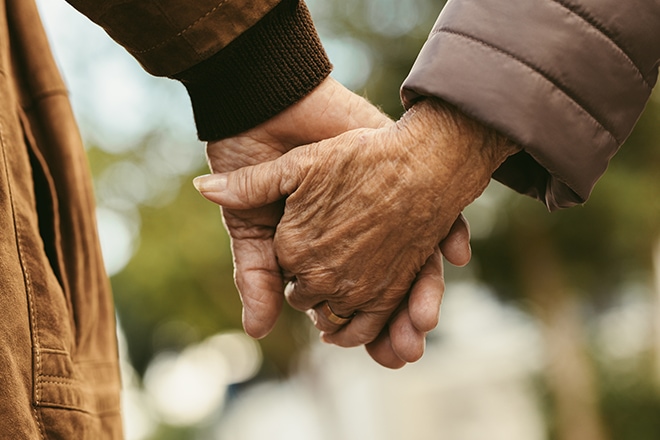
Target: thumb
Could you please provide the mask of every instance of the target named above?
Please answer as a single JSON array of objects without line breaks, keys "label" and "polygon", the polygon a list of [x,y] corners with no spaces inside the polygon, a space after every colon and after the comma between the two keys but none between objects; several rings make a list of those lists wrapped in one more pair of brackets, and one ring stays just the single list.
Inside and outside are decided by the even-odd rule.
[{"label": "thumb", "polygon": [[459,267],[467,265],[471,258],[470,237],[470,230],[469,225],[462,213],[453,224],[450,231],[447,236],[440,244],[440,249],[445,258],[452,264]]},{"label": "thumb", "polygon": [[275,160],[252,166],[245,167],[231,172],[212,174],[197,177],[192,181],[197,190],[207,199],[226,208],[237,209],[247,209],[260,207],[274,202],[295,191],[306,174],[309,167],[305,165],[302,158],[307,156],[295,150]]}]

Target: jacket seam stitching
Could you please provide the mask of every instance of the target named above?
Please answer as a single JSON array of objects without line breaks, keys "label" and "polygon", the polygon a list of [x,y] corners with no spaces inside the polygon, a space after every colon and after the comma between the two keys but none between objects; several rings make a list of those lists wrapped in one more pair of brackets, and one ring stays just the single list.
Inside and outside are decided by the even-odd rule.
[{"label": "jacket seam stitching", "polygon": [[59,402],[43,401],[38,404],[39,407],[43,407],[75,411],[93,416],[98,416],[103,417],[108,416],[114,414],[120,414],[122,410],[114,408],[110,409],[92,410],[85,409],[78,405],[74,404],[63,404]]},{"label": "jacket seam stitching", "polygon": [[650,90],[653,88],[646,79],[642,72],[640,67],[633,61],[621,45],[620,45],[610,36],[605,25],[600,22],[593,16],[585,12],[587,11],[581,11],[573,5],[568,4],[565,0],[549,0],[552,2],[563,8],[579,18],[603,35],[610,44],[613,47],[624,56],[630,66],[633,67],[639,78],[638,79]]},{"label": "jacket seam stitching", "polygon": [[78,388],[78,386],[73,382],[77,382],[76,381],[75,379],[69,379],[61,377],[53,378],[54,379],[60,379],[58,380],[42,380],[41,383],[45,384],[56,385],[60,385],[69,387]]},{"label": "jacket seam stitching", "polygon": [[59,355],[69,355],[68,351],[62,349],[56,348],[44,348],[43,346],[41,350],[43,354],[44,353]]},{"label": "jacket seam stitching", "polygon": [[569,88],[542,70],[511,53],[504,50],[487,42],[470,35],[461,32],[446,28],[439,28],[432,34],[445,33],[464,38],[479,44],[504,55],[509,58],[514,60],[540,75],[565,95],[573,105],[577,107],[583,111],[619,145],[622,143],[604,124],[595,117],[592,111],[578,101],[576,95],[571,93]]},{"label": "jacket seam stitching", "polygon": [[218,4],[203,15],[198,18],[192,23],[184,29],[180,31],[175,35],[149,48],[141,50],[135,51],[130,51],[134,54],[143,54],[157,49],[182,36],[187,32],[194,27],[199,23],[215,12],[225,4],[226,4],[228,0],[221,0]]},{"label": "jacket seam stitching", "polygon": [[[74,382],[81,382],[81,379],[69,376],[57,375],[42,374],[38,376],[41,378],[50,379],[60,379],[65,381]],[[51,383],[53,382],[43,381],[43,383]]]},{"label": "jacket seam stitching", "polygon": [[[11,186],[9,167],[7,163],[4,145],[7,143],[5,139],[4,130],[0,122],[0,148],[4,165],[3,171],[7,178],[8,186],[8,196],[10,200],[11,212],[16,238],[17,253],[23,274],[28,304],[28,311],[30,315],[30,323],[31,339],[33,354],[33,362],[37,363],[33,367],[33,376],[34,398],[36,404],[39,403],[41,385],[38,380],[38,376],[41,371],[41,361],[39,347],[39,339],[36,314],[36,307],[34,303],[33,292],[29,270],[25,262],[22,238],[15,208],[13,190]],[[34,406],[33,412],[39,433],[41,439],[45,439],[44,429],[40,414]]]}]

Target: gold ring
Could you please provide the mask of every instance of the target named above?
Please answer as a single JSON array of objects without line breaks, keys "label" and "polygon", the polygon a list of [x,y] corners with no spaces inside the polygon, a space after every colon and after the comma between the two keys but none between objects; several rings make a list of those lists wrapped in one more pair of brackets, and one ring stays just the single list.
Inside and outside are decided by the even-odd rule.
[{"label": "gold ring", "polygon": [[351,320],[355,314],[354,313],[348,317],[343,317],[336,314],[332,311],[328,302],[324,301],[321,305],[321,311],[326,318],[332,323],[338,325],[344,325],[351,321]]}]

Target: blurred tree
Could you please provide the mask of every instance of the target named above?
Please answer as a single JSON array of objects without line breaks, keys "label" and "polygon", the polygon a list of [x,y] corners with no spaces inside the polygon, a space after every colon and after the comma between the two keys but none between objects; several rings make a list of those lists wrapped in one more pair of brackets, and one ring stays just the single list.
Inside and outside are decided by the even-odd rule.
[{"label": "blurred tree", "polygon": [[[539,202],[510,194],[501,201],[492,233],[483,239],[473,241],[479,277],[494,287],[504,300],[515,300],[538,319],[546,344],[546,382],[554,401],[554,428],[559,439],[607,439],[609,430],[613,438],[632,439],[615,435],[624,428],[614,424],[627,422],[625,418],[608,418],[605,425],[599,411],[599,385],[589,348],[584,319],[584,308],[595,313],[606,309],[614,296],[619,295],[623,286],[632,281],[649,283],[652,273],[652,254],[660,232],[660,200],[658,196],[660,161],[660,106],[656,98],[650,102],[634,132],[612,163],[604,178],[599,182],[585,207],[548,214]],[[637,420],[635,429],[643,439],[642,424]],[[648,376],[650,370],[637,372]]]}]

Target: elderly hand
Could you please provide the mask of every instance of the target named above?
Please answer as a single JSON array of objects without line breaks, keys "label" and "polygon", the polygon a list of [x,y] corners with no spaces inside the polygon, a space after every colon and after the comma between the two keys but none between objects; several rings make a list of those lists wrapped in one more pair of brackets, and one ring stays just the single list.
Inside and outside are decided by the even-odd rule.
[{"label": "elderly hand", "polygon": [[[209,166],[214,173],[226,172],[277,158],[294,147],[334,136],[357,127],[381,127],[394,123],[365,100],[349,91],[329,77],[307,97],[275,117],[255,128],[230,139],[209,143],[207,147]],[[246,332],[255,338],[265,336],[273,326],[280,312],[283,298],[283,278],[273,250],[273,236],[283,210],[283,203],[276,202],[254,209],[223,209],[224,220],[231,238],[235,265],[235,280],[244,306],[243,319]],[[438,310],[444,288],[439,252],[420,276],[415,288],[411,293],[412,304],[428,304],[424,311],[409,313],[407,307],[398,312],[397,326],[399,330],[391,341],[387,327],[377,342],[367,349],[379,363],[391,367],[398,367],[421,356],[424,345],[424,335],[430,322],[438,322],[428,310]],[[447,250],[447,257],[453,264],[466,264],[469,259],[469,236],[465,224],[459,223],[456,232],[443,248]],[[411,322],[415,318],[417,327]]]},{"label": "elderly hand", "polygon": [[[288,195],[284,215],[275,235],[274,247],[280,266],[292,277],[285,293],[290,304],[300,310],[315,309],[317,318],[324,316],[322,308],[326,300],[333,312],[341,316],[352,316],[351,322],[343,326],[326,320],[317,319],[317,327],[324,331],[324,340],[343,346],[355,346],[374,342],[402,301],[423,265],[434,253],[439,242],[446,237],[459,213],[484,190],[492,173],[507,156],[517,151],[516,147],[504,138],[451,108],[429,99],[416,104],[397,124],[375,129],[355,130],[317,144],[295,149],[274,161],[226,174],[217,174],[198,178],[196,185],[205,197],[225,207],[237,210],[252,209],[272,203]],[[396,317],[390,330],[396,329]]]},{"label": "elderly hand", "polygon": [[374,360],[384,366],[391,368],[401,368],[408,362],[413,362],[421,358],[425,350],[425,338],[427,333],[437,326],[440,313],[440,306],[444,292],[444,283],[442,259],[443,254],[452,264],[460,266],[467,264],[470,258],[469,235],[469,227],[462,215],[454,224],[448,236],[433,253],[422,268],[407,296],[390,319],[387,325],[373,342],[365,344],[367,351]]}]

